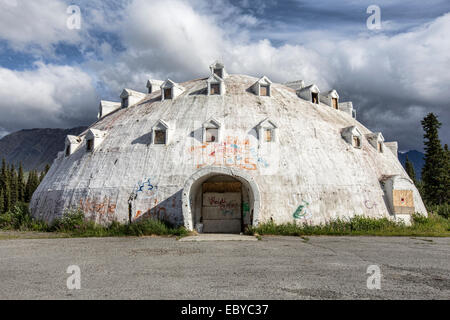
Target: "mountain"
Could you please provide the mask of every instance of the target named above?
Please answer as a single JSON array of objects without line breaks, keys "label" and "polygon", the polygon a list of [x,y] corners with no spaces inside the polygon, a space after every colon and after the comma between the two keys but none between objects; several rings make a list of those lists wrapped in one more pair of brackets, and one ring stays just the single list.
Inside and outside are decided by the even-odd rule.
[{"label": "mountain", "polygon": [[56,157],[58,152],[63,151],[65,146],[65,137],[68,135],[78,135],[87,129],[87,127],[78,127],[70,129],[37,129],[23,130],[12,133],[0,139],[0,159],[5,158],[7,163],[17,165],[21,162],[25,171],[36,169],[40,171],[44,170],[46,164],[51,164]]},{"label": "mountain", "polygon": [[403,153],[399,153],[399,159],[403,166],[405,166],[406,159],[406,155],[408,158],[412,163],[414,167],[416,173],[417,179],[421,180],[421,172],[425,162],[424,158],[424,154],[420,152],[415,150],[413,150]]}]

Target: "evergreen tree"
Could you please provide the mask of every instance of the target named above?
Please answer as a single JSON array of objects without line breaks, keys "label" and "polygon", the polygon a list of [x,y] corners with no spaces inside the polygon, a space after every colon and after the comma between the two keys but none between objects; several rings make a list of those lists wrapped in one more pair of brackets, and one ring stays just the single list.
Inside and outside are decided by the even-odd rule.
[{"label": "evergreen tree", "polygon": [[447,155],[442,147],[437,130],[441,127],[441,124],[433,113],[429,113],[421,122],[425,133],[424,135],[425,153],[425,164],[422,170],[422,179],[424,183],[424,192],[425,200],[430,204],[441,204],[449,201],[446,198],[447,191],[445,189],[448,184],[448,170],[446,173],[446,161]]},{"label": "evergreen tree", "polygon": [[19,164],[18,181],[18,199],[20,202],[24,202],[25,192],[25,188],[24,175],[22,163]]},{"label": "evergreen tree", "polygon": [[408,156],[406,156],[405,169],[410,178],[412,179],[415,185],[417,185],[416,175],[414,167],[411,161],[410,162]]},{"label": "evergreen tree", "polygon": [[3,214],[5,212],[4,209],[4,191],[1,187],[0,190],[0,214]]},{"label": "evergreen tree", "polygon": [[7,178],[7,168],[5,159],[3,157],[2,162],[2,166],[0,170],[0,188],[4,189],[6,188]]},{"label": "evergreen tree", "polygon": [[11,208],[11,191],[9,183],[7,182],[5,186],[4,193],[4,212],[9,212]]},{"label": "evergreen tree", "polygon": [[11,165],[10,170],[10,178],[11,198],[11,206],[14,207],[19,202],[18,187],[18,178],[17,173],[15,169],[14,165]]}]

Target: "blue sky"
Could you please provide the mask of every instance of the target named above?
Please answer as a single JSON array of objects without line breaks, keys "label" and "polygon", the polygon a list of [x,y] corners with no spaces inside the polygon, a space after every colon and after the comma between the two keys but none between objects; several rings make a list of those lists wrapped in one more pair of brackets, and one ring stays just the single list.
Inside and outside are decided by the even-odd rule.
[{"label": "blue sky", "polygon": [[[441,139],[449,144],[450,96],[450,74],[444,70],[450,70],[450,1],[423,1],[312,1],[240,0],[218,1],[188,0],[146,1],[142,0],[82,1],[47,0],[0,0],[0,135],[25,128],[46,127],[71,127],[95,122],[99,99],[117,100],[123,87],[144,91],[147,78],[165,79],[169,77],[179,82],[205,75],[209,64],[216,59],[222,59],[230,72],[257,76],[266,75],[278,82],[301,79],[309,83],[317,83],[322,90],[337,89],[343,100],[352,100],[358,111],[358,119],[371,130],[382,131],[387,140],[399,140],[401,150],[422,149],[421,119],[429,112],[437,113],[444,125],[441,131]],[[378,5],[381,11],[381,30],[369,30],[365,22],[370,15],[366,12],[369,5]],[[77,5],[81,11],[81,29],[72,30],[67,27],[68,5]]]}]

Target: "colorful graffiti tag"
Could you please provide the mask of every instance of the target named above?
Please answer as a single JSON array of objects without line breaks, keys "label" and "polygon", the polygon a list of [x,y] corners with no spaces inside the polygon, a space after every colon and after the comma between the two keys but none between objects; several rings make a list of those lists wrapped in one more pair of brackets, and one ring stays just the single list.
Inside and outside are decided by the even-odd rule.
[{"label": "colorful graffiti tag", "polygon": [[294,219],[307,219],[312,217],[311,211],[310,211],[308,207],[309,207],[310,203],[306,201],[302,201],[302,203],[298,207],[294,213],[293,216]]},{"label": "colorful graffiti tag", "polygon": [[87,216],[91,215],[96,217],[94,218],[98,218],[101,220],[105,220],[110,221],[114,220],[116,208],[116,204],[111,202],[109,198],[104,198],[101,202],[100,200],[87,198],[88,199],[80,199],[79,204],[79,209]]},{"label": "colorful graffiti tag", "polygon": [[231,167],[237,167],[244,170],[257,170],[258,166],[265,168],[269,166],[268,161],[258,156],[257,148],[251,145],[250,138],[242,139],[237,138],[239,137],[227,136],[222,143],[205,143],[199,146],[191,146],[188,151],[194,154],[194,160],[197,167],[198,168],[211,165],[215,165]]}]

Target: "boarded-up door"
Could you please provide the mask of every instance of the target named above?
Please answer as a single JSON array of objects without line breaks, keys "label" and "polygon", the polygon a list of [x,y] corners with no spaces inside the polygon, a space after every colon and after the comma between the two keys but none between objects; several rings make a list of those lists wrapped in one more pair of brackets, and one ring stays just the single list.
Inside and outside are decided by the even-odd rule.
[{"label": "boarded-up door", "polygon": [[[208,233],[240,233],[242,228],[242,207],[241,209],[242,199],[241,188],[240,183],[216,183],[212,184],[209,184],[204,188],[202,208],[203,228],[203,232]],[[223,192],[216,192],[218,191],[225,191]]]}]

